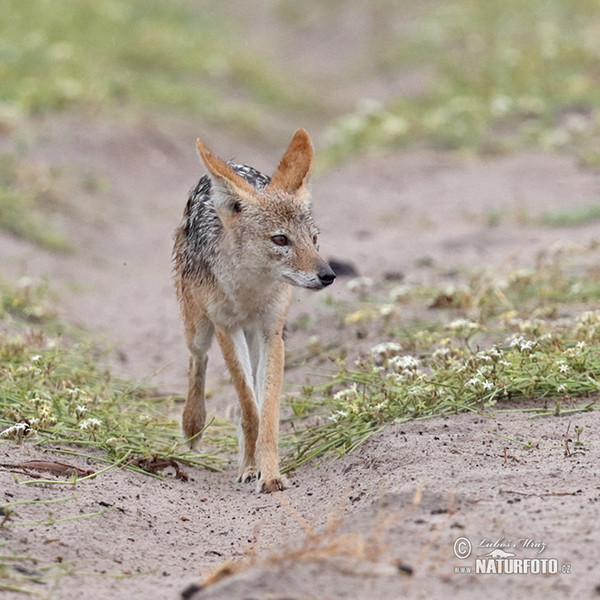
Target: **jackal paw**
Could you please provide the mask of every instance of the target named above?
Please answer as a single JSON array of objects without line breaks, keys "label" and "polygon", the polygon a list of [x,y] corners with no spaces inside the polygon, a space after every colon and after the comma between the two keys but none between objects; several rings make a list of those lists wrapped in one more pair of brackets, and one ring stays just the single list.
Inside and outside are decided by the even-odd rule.
[{"label": "jackal paw", "polygon": [[259,473],[259,478],[257,482],[257,493],[269,493],[283,490],[287,488],[288,484],[287,480],[284,476],[280,475],[273,477],[267,478],[263,478]]},{"label": "jackal paw", "polygon": [[258,476],[257,468],[254,466],[248,466],[241,472],[237,479],[238,483],[249,483],[256,480]]}]

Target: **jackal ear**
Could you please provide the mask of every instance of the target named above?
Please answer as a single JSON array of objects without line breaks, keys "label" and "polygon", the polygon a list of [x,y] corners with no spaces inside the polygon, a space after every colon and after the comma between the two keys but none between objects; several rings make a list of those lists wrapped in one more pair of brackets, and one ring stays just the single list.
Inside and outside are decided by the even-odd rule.
[{"label": "jackal ear", "polygon": [[256,192],[252,186],[226,163],[213,154],[203,143],[200,139],[197,139],[197,147],[199,154],[208,170],[213,184],[213,200],[216,212],[226,227],[232,225],[236,214],[241,212],[243,202],[252,202]]},{"label": "jackal ear", "polygon": [[309,135],[305,129],[298,129],[295,133],[269,184],[266,189],[274,191],[279,190],[300,197],[306,197],[308,190],[307,185],[313,163],[314,155],[314,150]]}]

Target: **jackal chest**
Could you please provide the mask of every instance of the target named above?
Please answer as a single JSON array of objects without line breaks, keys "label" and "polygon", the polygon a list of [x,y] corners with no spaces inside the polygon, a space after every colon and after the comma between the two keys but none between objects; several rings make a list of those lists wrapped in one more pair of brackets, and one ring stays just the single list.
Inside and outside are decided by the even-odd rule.
[{"label": "jackal chest", "polygon": [[263,289],[251,287],[247,288],[237,288],[224,291],[206,307],[209,318],[216,325],[228,330],[250,327],[259,324],[267,324],[281,320],[287,312],[290,295],[289,285],[285,284],[279,284],[274,286],[267,286]]}]

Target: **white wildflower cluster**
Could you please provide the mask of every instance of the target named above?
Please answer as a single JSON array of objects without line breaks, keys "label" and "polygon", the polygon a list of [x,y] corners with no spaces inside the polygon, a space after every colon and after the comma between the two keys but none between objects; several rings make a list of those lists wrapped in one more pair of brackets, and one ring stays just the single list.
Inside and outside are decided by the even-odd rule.
[{"label": "white wildflower cluster", "polygon": [[27,423],[19,422],[7,428],[0,432],[0,436],[19,441],[30,435],[32,433],[32,429],[30,427]]},{"label": "white wildflower cluster", "polygon": [[474,391],[480,393],[493,390],[495,386],[491,381],[483,377],[481,373],[478,373],[478,375],[473,377],[467,381],[466,385]]},{"label": "white wildflower cluster", "polygon": [[348,411],[339,410],[338,411],[334,411],[329,417],[329,419],[335,423],[336,423],[348,417]]},{"label": "white wildflower cluster", "polygon": [[339,391],[334,395],[334,399],[341,405],[345,407],[333,412],[330,418],[333,422],[337,422],[346,418],[351,415],[355,415],[359,413],[359,407],[361,396],[357,388],[356,382],[350,387]]},{"label": "white wildflower cluster", "polygon": [[452,357],[452,349],[447,346],[442,346],[437,348],[431,355],[431,361],[434,363],[440,363],[444,365],[448,365],[450,360]]},{"label": "white wildflower cluster", "polygon": [[355,111],[340,118],[326,132],[325,137],[326,145],[345,147],[349,140],[367,139],[367,135],[377,137],[381,142],[390,141],[398,141],[406,136],[410,128],[409,122],[402,116],[390,111],[378,99],[364,98],[357,102]]},{"label": "white wildflower cluster", "polygon": [[402,351],[402,346],[395,342],[387,342],[378,344],[370,349],[369,353],[375,362],[380,364],[385,360],[397,355]]},{"label": "white wildflower cluster", "polygon": [[28,402],[34,407],[37,414],[37,417],[30,419],[31,424],[41,428],[49,426],[56,423],[57,419],[53,412],[53,402],[52,397],[49,392],[45,391],[32,390],[28,394]]},{"label": "white wildflower cluster", "polygon": [[531,354],[536,348],[538,344],[537,342],[532,340],[528,340],[522,336],[518,336],[510,341],[510,347],[516,349],[521,353],[527,355]]},{"label": "white wildflower cluster", "polygon": [[576,326],[574,332],[578,339],[590,343],[596,343],[600,342],[600,311],[587,311],[578,316]]},{"label": "white wildflower cluster", "polygon": [[417,359],[412,356],[408,355],[402,356],[394,356],[388,360],[388,367],[392,370],[397,373],[402,373],[406,371],[416,371],[420,365],[420,363]]},{"label": "white wildflower cluster", "polygon": [[100,420],[93,417],[91,417],[86,419],[80,423],[79,428],[86,431],[94,431],[100,428],[102,424]]},{"label": "white wildflower cluster", "polygon": [[457,338],[467,339],[482,329],[481,325],[478,323],[469,319],[465,319],[461,318],[451,322],[447,326],[447,330]]},{"label": "white wildflower cluster", "polygon": [[73,387],[70,387],[66,390],[68,395],[71,399],[78,399],[83,397],[87,397],[87,393],[83,390],[76,386],[71,386]]},{"label": "white wildflower cluster", "polygon": [[394,311],[394,306],[389,304],[383,304],[379,309],[379,315],[384,319],[388,319],[393,315]]},{"label": "white wildflower cluster", "polygon": [[359,295],[365,295],[374,284],[373,280],[368,277],[359,277],[349,280],[346,285],[347,289]]},{"label": "white wildflower cluster", "polygon": [[475,361],[479,364],[491,365],[492,366],[498,364],[505,366],[507,366],[510,364],[504,360],[504,353],[501,349],[496,346],[494,346],[486,350],[482,350],[478,352],[474,355]]},{"label": "white wildflower cluster", "polygon": [[410,296],[413,290],[412,286],[405,284],[401,284],[392,288],[389,293],[389,297],[393,302],[398,303],[405,301],[410,298]]},{"label": "white wildflower cluster", "polygon": [[14,372],[16,376],[22,376],[26,375],[36,377],[42,375],[42,370],[38,366],[34,366],[38,363],[34,363],[33,365],[22,365],[16,368]]},{"label": "white wildflower cluster", "polygon": [[547,323],[540,319],[529,319],[525,320],[517,318],[513,318],[508,321],[508,325],[514,330],[517,330],[519,333],[530,336],[539,336],[546,332],[547,328]]},{"label": "white wildflower cluster", "polygon": [[355,382],[351,387],[339,391],[334,395],[334,399],[338,401],[352,401],[358,397],[358,391]]}]

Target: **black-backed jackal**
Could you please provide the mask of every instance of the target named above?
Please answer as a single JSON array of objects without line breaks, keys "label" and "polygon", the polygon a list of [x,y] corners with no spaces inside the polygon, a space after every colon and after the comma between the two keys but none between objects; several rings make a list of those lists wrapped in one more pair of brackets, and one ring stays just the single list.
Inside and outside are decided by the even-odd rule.
[{"label": "black-backed jackal", "polygon": [[240,452],[239,481],[249,482],[257,479],[257,490],[268,492],[284,489],[286,483],[279,470],[278,457],[279,412],[284,362],[284,344],[282,335],[293,285],[318,290],[333,283],[336,275],[318,253],[317,230],[312,217],[309,192],[307,186],[314,154],[309,134],[300,128],[295,134],[275,173],[270,178],[250,167],[222,162],[198,139],[198,151],[208,171],[190,195],[181,224],[175,232],[174,259],[175,282],[184,322],[186,342],[190,352],[187,398],[183,412],[183,430],[187,437],[196,436],[205,426],[205,378],[208,350],[214,333],[217,338],[238,395],[241,409],[238,431]]}]

